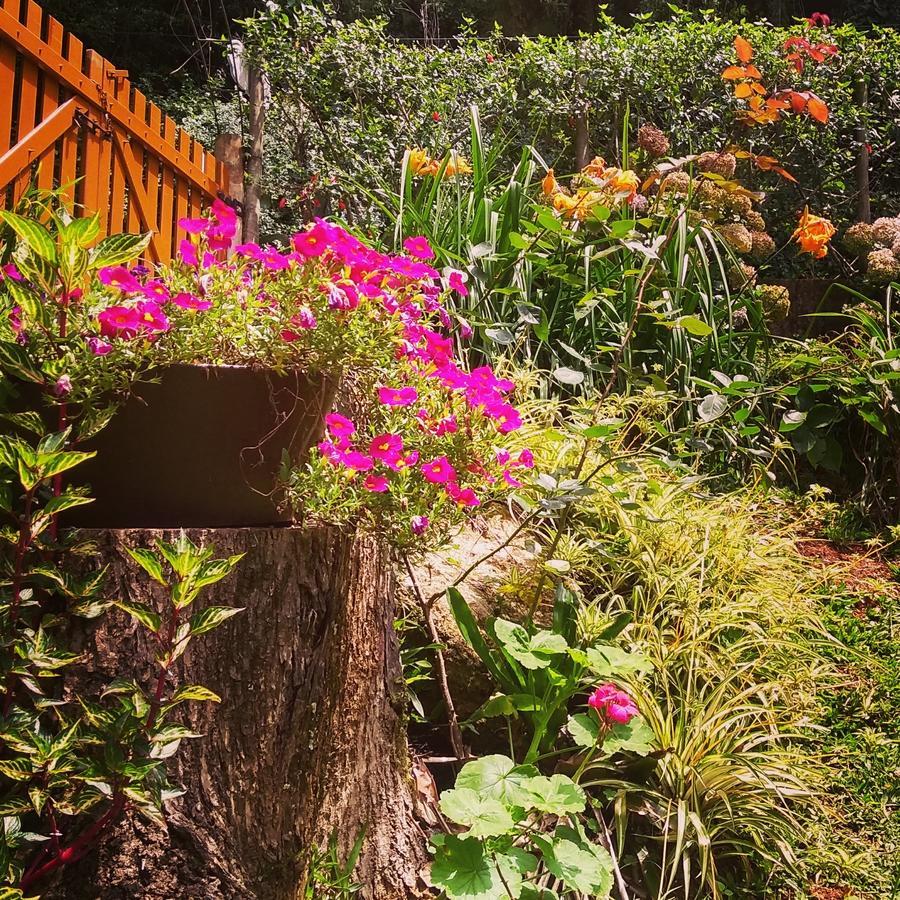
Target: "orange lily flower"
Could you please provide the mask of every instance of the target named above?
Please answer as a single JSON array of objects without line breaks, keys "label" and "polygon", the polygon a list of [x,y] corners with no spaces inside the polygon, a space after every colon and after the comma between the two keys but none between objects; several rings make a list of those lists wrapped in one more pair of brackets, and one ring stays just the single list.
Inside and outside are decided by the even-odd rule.
[{"label": "orange lily flower", "polygon": [[797,241],[802,251],[809,253],[815,258],[822,258],[828,254],[828,243],[836,231],[834,225],[827,219],[811,214],[807,206],[804,210],[797,227],[791,237]]}]

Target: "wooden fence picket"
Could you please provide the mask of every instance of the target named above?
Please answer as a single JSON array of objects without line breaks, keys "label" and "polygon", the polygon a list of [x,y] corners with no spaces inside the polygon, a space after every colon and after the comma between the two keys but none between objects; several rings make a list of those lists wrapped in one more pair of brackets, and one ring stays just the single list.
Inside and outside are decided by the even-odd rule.
[{"label": "wooden fence picket", "polygon": [[156,261],[168,260],[178,245],[177,219],[196,214],[215,197],[225,195],[229,179],[225,166],[131,85],[126,74],[94,51],[88,49],[33,0],[0,0],[0,195],[10,204],[34,181],[41,189],[61,189],[73,206],[99,214],[102,234],[146,230],[154,232],[147,254]]}]

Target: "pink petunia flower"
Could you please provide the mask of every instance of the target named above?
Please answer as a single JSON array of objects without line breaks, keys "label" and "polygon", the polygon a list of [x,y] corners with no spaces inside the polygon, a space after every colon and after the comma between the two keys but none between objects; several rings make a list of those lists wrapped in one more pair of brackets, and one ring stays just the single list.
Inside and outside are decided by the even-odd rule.
[{"label": "pink petunia flower", "polygon": [[125,293],[136,293],[141,291],[141,285],[137,278],[125,267],[120,265],[102,268],[97,273],[98,280],[105,285],[116,288]]},{"label": "pink petunia flower", "polygon": [[396,434],[385,433],[377,436],[370,442],[369,451],[373,458],[390,464],[394,464],[401,458],[403,451],[403,440],[401,436]]},{"label": "pink petunia flower", "polygon": [[372,458],[357,451],[350,450],[342,454],[342,462],[347,468],[357,472],[368,471],[372,469],[374,464]]},{"label": "pink petunia flower", "polygon": [[429,260],[434,258],[435,254],[428,241],[424,236],[413,236],[405,239],[403,243],[403,247],[410,255],[422,260]]},{"label": "pink petunia flower", "polygon": [[325,421],[326,425],[337,446],[343,449],[349,446],[350,439],[356,431],[356,427],[353,421],[346,417],[338,413],[332,413],[326,414]]},{"label": "pink petunia flower", "polygon": [[418,393],[415,388],[411,387],[394,388],[385,386],[378,387],[379,402],[383,405],[400,407],[409,405],[415,402],[418,398]]},{"label": "pink petunia flower", "polygon": [[421,470],[425,479],[431,483],[438,484],[443,484],[456,480],[456,472],[453,466],[449,461],[446,456],[441,456],[421,465]]},{"label": "pink petunia flower", "polygon": [[155,279],[145,283],[141,289],[141,293],[149,299],[158,302],[167,302],[170,298],[170,293],[166,285],[160,279]]},{"label": "pink petunia flower", "polygon": [[179,244],[179,257],[184,264],[194,268],[198,268],[200,263],[199,257],[195,246],[190,240],[182,239]]},{"label": "pink petunia flower", "polygon": [[418,535],[423,534],[429,525],[429,518],[424,515],[416,515],[411,518],[410,523],[410,527],[413,534]]},{"label": "pink petunia flower", "polygon": [[502,473],[505,482],[512,487],[517,488],[522,486],[522,483],[511,474],[508,469],[504,469]]},{"label": "pink petunia flower", "polygon": [[99,313],[97,318],[99,323],[102,337],[119,337],[127,339],[135,337],[141,325],[141,318],[135,308],[122,306],[110,306]]},{"label": "pink petunia flower", "polygon": [[517,464],[522,467],[530,469],[534,467],[534,457],[532,452],[529,448],[525,448],[520,451],[517,460]]},{"label": "pink petunia flower", "polygon": [[170,301],[175,305],[181,308],[190,310],[205,311],[211,308],[213,304],[212,301],[206,300],[189,293],[181,292],[174,296]]},{"label": "pink petunia flower", "polygon": [[447,492],[451,499],[455,501],[458,505],[468,507],[476,507],[480,505],[480,501],[472,488],[462,488],[452,480],[447,486]]},{"label": "pink petunia flower", "polygon": [[328,248],[329,244],[328,234],[321,225],[315,224],[308,231],[295,234],[292,238],[292,244],[295,250],[306,258],[313,258],[321,256]]},{"label": "pink petunia flower", "polygon": [[598,687],[590,696],[588,700],[588,705],[597,711],[608,724],[627,724],[640,712],[629,694],[619,689],[611,682]]},{"label": "pink petunia flower", "polygon": [[180,218],[178,221],[178,227],[186,232],[190,234],[199,234],[204,233],[211,224],[209,220],[205,218]]},{"label": "pink petunia flower", "polygon": [[113,349],[111,344],[95,336],[91,336],[87,341],[88,347],[91,353],[98,356],[105,356]]},{"label": "pink petunia flower", "polygon": [[464,273],[456,270],[452,270],[449,275],[448,282],[450,289],[455,291],[462,297],[466,297],[469,295],[469,291],[464,279]]},{"label": "pink petunia flower", "polygon": [[372,474],[369,474],[364,481],[364,488],[370,492],[381,493],[386,492],[389,487],[388,479],[384,476]]},{"label": "pink petunia flower", "polygon": [[2,271],[5,276],[15,281],[19,281],[20,282],[24,280],[22,275],[15,264],[9,263],[2,267]]},{"label": "pink petunia flower", "polygon": [[161,308],[158,303],[152,300],[138,302],[136,309],[139,319],[141,327],[147,331],[154,332],[163,332],[168,331],[170,327],[168,317],[163,313]]}]

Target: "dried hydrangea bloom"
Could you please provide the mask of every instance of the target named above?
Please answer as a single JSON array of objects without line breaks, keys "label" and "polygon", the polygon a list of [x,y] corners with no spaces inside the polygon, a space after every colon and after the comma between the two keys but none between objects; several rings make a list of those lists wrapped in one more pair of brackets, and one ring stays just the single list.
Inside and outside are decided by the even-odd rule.
[{"label": "dried hydrangea bloom", "polygon": [[691,180],[687,172],[681,171],[676,171],[670,173],[664,177],[660,186],[660,193],[686,194],[690,190]]},{"label": "dried hydrangea bloom", "polygon": [[736,253],[745,254],[750,253],[753,247],[751,234],[745,225],[738,223],[730,223],[718,226],[718,233],[722,238]]},{"label": "dried hydrangea bloom", "polygon": [[629,202],[630,208],[635,215],[642,215],[648,210],[649,206],[648,198],[642,194],[636,194]]},{"label": "dried hydrangea bloom", "polygon": [[889,248],[882,248],[871,251],[867,257],[867,279],[874,284],[883,285],[891,281],[900,278],[900,262]]},{"label": "dried hydrangea bloom", "polygon": [[739,193],[726,193],[724,206],[725,211],[736,216],[745,217],[748,213],[752,212],[753,207],[751,198],[745,194]]},{"label": "dried hydrangea bloom", "polygon": [[891,248],[892,252],[897,259],[900,260],[900,236],[899,234]]},{"label": "dried hydrangea bloom", "polygon": [[767,284],[758,286],[757,295],[766,319],[771,322],[780,322],[787,318],[790,311],[790,293],[787,287],[782,285]]},{"label": "dried hydrangea bloom", "polygon": [[775,253],[777,248],[773,239],[769,234],[763,231],[752,231],[751,236],[752,246],[751,251],[751,255],[754,260],[761,261],[766,259]]},{"label": "dried hydrangea bloom", "polygon": [[733,154],[726,152],[718,152],[712,151],[703,153],[698,157],[696,163],[697,167],[700,171],[715,174],[727,179],[730,179],[735,173],[737,161]]},{"label": "dried hydrangea bloom", "polygon": [[727,274],[728,286],[734,291],[738,291],[755,286],[757,277],[757,270],[751,265],[743,261],[739,261],[728,269]]},{"label": "dried hydrangea bloom", "polygon": [[663,132],[649,123],[645,123],[639,127],[637,142],[639,147],[655,158],[667,156],[670,149],[670,144],[669,140]]},{"label": "dried hydrangea bloom", "polygon": [[872,234],[876,243],[884,247],[890,248],[893,244],[897,236],[900,235],[900,219],[889,217],[883,217],[875,220],[872,226]]},{"label": "dried hydrangea bloom", "polygon": [[862,256],[875,248],[875,237],[872,225],[866,222],[857,222],[849,227],[845,233],[843,243],[846,250],[850,253],[856,256]]},{"label": "dried hydrangea bloom", "polygon": [[752,210],[743,215],[744,222],[749,229],[753,232],[762,232],[766,230],[766,223],[762,215],[757,210]]},{"label": "dried hydrangea bloom", "polygon": [[746,307],[741,307],[733,311],[731,319],[731,325],[734,331],[748,331],[750,328],[750,322]]}]

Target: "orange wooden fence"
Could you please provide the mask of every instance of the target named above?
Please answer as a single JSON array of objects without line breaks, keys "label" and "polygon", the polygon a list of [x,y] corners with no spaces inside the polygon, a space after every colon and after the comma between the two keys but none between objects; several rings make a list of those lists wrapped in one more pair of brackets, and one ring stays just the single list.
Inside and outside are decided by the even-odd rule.
[{"label": "orange wooden fence", "polygon": [[177,218],[199,214],[201,207],[226,188],[225,166],[129,83],[128,75],[91,50],[85,50],[81,42],[31,0],[0,0],[0,201],[10,205],[33,178],[42,189],[63,188],[73,203],[100,215],[102,233],[153,231],[149,254],[155,261],[169,260],[176,245]]}]

